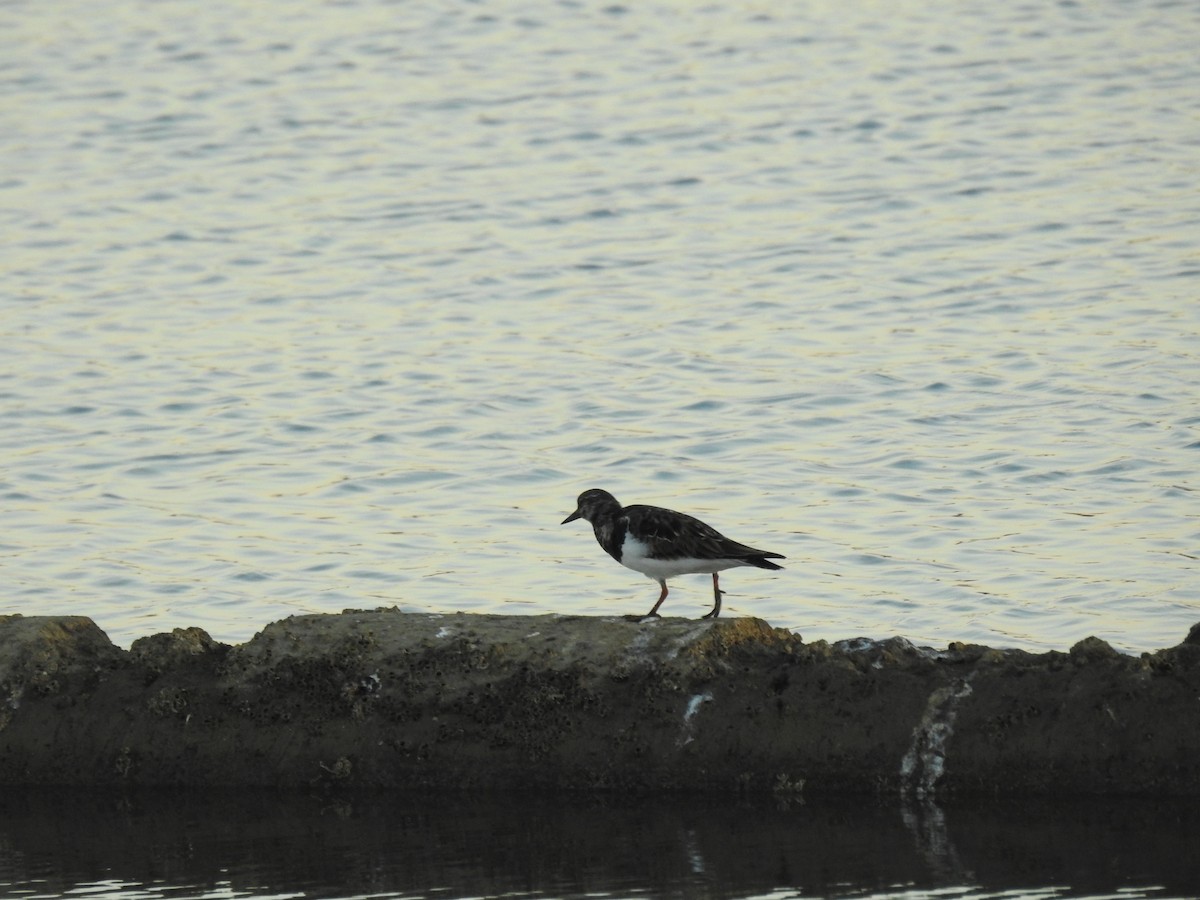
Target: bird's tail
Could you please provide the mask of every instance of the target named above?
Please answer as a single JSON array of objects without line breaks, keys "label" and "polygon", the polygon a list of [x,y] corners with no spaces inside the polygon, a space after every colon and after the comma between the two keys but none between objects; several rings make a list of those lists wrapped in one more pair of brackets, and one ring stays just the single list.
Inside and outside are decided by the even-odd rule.
[{"label": "bird's tail", "polygon": [[783,555],[775,553],[765,553],[758,555],[745,557],[745,562],[749,565],[763,569],[774,570],[779,570],[784,568],[781,566],[768,560],[771,558],[778,559],[785,559]]}]

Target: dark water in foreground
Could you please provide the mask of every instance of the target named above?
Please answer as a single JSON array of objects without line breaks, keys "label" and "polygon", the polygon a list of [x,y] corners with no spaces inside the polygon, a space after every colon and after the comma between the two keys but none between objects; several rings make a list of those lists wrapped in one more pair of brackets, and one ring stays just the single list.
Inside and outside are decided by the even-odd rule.
[{"label": "dark water in foreground", "polygon": [[125,898],[192,897],[802,897],[1194,897],[1200,895],[1200,864],[1196,857],[1199,814],[1193,802],[1131,801],[978,802],[941,806],[852,798],[799,801],[680,798],[496,797],[437,798],[408,795],[339,798],[161,793],[128,795],[6,790],[0,798],[0,896],[34,898],[75,896]]}]

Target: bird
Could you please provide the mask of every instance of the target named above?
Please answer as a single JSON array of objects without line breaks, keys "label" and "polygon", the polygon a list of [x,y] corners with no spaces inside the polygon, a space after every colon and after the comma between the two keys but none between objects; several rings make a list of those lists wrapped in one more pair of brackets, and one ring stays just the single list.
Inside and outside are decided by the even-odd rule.
[{"label": "bird", "polygon": [[721,610],[723,592],[719,587],[718,572],[742,565],[771,570],[784,568],[769,560],[787,558],[780,554],[756,549],[727,538],[711,526],[688,514],[665,508],[638,504],[622,507],[612,494],[602,489],[588,489],[578,496],[576,509],[560,523],[566,524],[581,518],[589,522],[601,547],[619,563],[656,581],[661,587],[660,596],[647,614],[639,619],[657,618],[659,609],[668,594],[667,579],[684,574],[712,573],[715,606],[701,618],[717,618]]}]

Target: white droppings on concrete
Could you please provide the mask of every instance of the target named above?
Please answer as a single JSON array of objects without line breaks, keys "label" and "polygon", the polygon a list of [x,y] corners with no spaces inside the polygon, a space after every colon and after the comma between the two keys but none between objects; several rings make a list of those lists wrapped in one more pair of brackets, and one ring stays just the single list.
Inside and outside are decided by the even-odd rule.
[{"label": "white droppings on concrete", "polygon": [[645,660],[652,638],[652,633],[648,630],[641,628],[629,642],[626,648],[625,657],[635,657],[639,660]]},{"label": "white droppings on concrete", "polygon": [[369,675],[360,680],[358,687],[359,693],[366,694],[371,694],[378,693],[382,687],[382,680],[377,672]]},{"label": "white droppings on concrete", "polygon": [[676,743],[679,748],[685,746],[694,740],[695,724],[695,717],[704,703],[710,702],[714,699],[711,693],[707,692],[701,694],[693,695],[689,700],[683,716],[683,722],[680,736]]},{"label": "white droppings on concrete", "polygon": [[675,639],[672,646],[666,653],[665,658],[669,661],[674,660],[683,649],[691,645],[710,630],[712,620],[707,620],[693,628],[689,629],[685,634]]},{"label": "white droppings on concrete", "polygon": [[903,791],[912,791],[919,799],[933,793],[945,770],[947,744],[951,738],[960,700],[972,694],[970,682],[976,673],[972,672],[966,679],[938,688],[930,695],[920,721],[914,729],[911,745],[901,761],[900,772]]},{"label": "white droppings on concrete", "polygon": [[862,637],[849,639],[839,640],[833,644],[834,649],[846,653],[855,653],[866,652],[877,647],[880,643],[870,638]]},{"label": "white droppings on concrete", "polygon": [[[877,640],[865,637],[861,637],[837,641],[832,645],[836,650],[848,654],[860,654],[889,652],[893,654],[911,654],[933,660],[943,659],[951,656],[950,652],[926,646],[918,646],[900,635],[882,640]],[[880,668],[881,664],[878,659],[871,664],[875,668]]]},{"label": "white droppings on concrete", "polygon": [[698,711],[702,703],[711,701],[713,698],[711,693],[707,692],[695,695],[691,697],[684,715],[684,722],[687,723],[693,718]]}]

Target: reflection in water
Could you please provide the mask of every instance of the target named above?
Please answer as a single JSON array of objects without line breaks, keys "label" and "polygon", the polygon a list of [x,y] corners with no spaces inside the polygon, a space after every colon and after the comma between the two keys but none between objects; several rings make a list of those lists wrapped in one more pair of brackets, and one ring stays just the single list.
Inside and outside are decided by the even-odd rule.
[{"label": "reflection in water", "polygon": [[939,807],[930,801],[902,806],[862,797],[786,803],[736,799],[575,797],[434,797],[404,794],[340,798],[206,793],[83,794],[49,791],[6,791],[0,801],[0,895],[44,898],[85,892],[117,897],[180,895],[343,897],[360,896],[732,897],[843,896],[901,897],[937,888],[972,897],[1013,890],[1047,896],[1194,896],[1200,887],[1194,843],[1199,816],[1191,804],[1133,801],[979,803]]},{"label": "reflection in water", "polygon": [[941,808],[931,800],[926,798],[919,801],[919,807],[904,803],[900,810],[903,822],[913,836],[916,848],[936,878],[949,883],[967,883],[971,881],[969,873],[963,871],[947,831],[945,816]]}]

